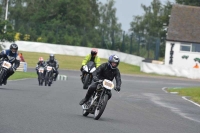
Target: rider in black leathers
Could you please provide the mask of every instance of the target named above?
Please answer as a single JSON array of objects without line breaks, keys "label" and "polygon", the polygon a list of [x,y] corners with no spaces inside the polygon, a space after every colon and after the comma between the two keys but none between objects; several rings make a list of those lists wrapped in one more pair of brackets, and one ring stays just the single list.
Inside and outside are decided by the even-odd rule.
[{"label": "rider in black leathers", "polygon": [[[55,82],[59,73],[58,71],[59,65],[57,61],[54,56],[54,54],[50,54],[49,59],[50,60],[46,61],[46,66],[50,66],[54,68],[53,71],[54,74],[55,72],[54,80]],[[45,73],[46,75],[46,71],[45,69]]]},{"label": "rider in black leathers", "polygon": [[0,53],[0,57],[1,59],[0,64],[2,64],[3,60],[9,61],[9,57],[14,57],[14,60],[10,62],[12,65],[13,66],[9,69],[7,74],[3,80],[3,84],[6,85],[7,83],[7,79],[12,75],[13,75],[17,68],[19,67],[20,63],[20,59],[17,52],[18,51],[18,47],[17,44],[14,43],[10,45],[10,49],[4,50]]},{"label": "rider in black leathers", "polygon": [[[102,64],[97,68],[95,72],[93,72],[93,79],[94,83],[93,81],[92,83],[89,87],[88,92],[86,94],[85,98],[81,100],[79,104],[82,105],[87,102],[94,92],[96,90],[98,83],[97,81],[105,79],[111,80],[112,81],[115,77],[116,83],[115,91],[116,89],[116,91],[120,91],[121,85],[122,81],[121,83],[121,78],[119,69],[116,67],[119,65],[120,61],[119,57],[115,55],[111,55],[109,58],[107,63],[104,63]],[[110,99],[112,95],[110,91],[109,99]]]}]

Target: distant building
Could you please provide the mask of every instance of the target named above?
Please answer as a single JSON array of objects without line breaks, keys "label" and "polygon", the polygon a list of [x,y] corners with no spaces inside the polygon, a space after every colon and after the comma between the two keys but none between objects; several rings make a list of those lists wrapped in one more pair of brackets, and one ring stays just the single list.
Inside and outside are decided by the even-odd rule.
[{"label": "distant building", "polygon": [[200,7],[191,6],[179,5],[173,5],[169,22],[167,36],[166,42],[165,59],[165,65],[171,65],[181,67],[185,67],[189,68],[193,67],[197,65],[198,66],[200,62]]}]

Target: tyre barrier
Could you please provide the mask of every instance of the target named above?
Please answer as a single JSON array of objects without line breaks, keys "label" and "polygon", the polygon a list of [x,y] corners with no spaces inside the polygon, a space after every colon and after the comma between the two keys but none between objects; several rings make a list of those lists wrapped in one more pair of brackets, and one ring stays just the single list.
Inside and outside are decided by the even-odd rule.
[{"label": "tyre barrier", "polygon": [[57,78],[57,80],[67,80],[69,78],[65,75],[58,75]]}]

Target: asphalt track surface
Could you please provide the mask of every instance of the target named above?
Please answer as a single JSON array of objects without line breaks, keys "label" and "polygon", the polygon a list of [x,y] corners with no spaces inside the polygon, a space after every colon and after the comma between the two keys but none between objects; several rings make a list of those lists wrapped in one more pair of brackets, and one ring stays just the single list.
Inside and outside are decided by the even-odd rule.
[{"label": "asphalt track surface", "polygon": [[[0,87],[0,133],[200,133],[200,107],[184,99],[180,96],[168,93],[162,90],[163,87],[177,87],[200,86],[200,82],[196,80],[161,78],[137,76],[132,76],[122,75],[122,89],[119,93],[112,91],[112,97],[109,101],[103,114],[99,120],[94,120],[92,114],[87,117],[82,116],[82,107],[77,103],[85,96],[86,90],[82,90],[82,84],[79,76],[81,72],[75,71],[68,71],[62,70],[59,74],[64,74],[68,76],[68,80],[64,81],[55,81],[51,87],[43,86],[38,86],[37,79],[28,79],[13,81],[8,81],[8,85]],[[33,69],[29,69],[29,71],[34,71]]]}]

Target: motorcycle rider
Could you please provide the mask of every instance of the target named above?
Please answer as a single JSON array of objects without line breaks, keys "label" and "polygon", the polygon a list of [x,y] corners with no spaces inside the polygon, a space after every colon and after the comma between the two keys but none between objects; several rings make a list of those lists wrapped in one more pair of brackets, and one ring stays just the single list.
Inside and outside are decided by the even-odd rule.
[{"label": "motorcycle rider", "polygon": [[46,63],[43,58],[44,57],[39,57],[39,60],[36,66],[36,71],[39,78],[39,72],[38,71],[39,67],[41,67],[45,68],[46,64]]},{"label": "motorcycle rider", "polygon": [[[3,83],[5,86],[7,83],[7,79],[12,75],[13,75],[17,68],[19,67],[20,63],[20,59],[17,52],[18,52],[18,45],[14,43],[12,44],[11,44],[9,49],[1,51],[0,56],[0,64],[2,64],[4,60],[9,61],[12,65],[13,66],[9,69],[7,74],[3,80],[2,84]],[[10,61],[9,60],[10,57],[14,57],[14,60]]]},{"label": "motorcycle rider", "polygon": [[[111,80],[112,81],[115,77],[116,83],[116,85],[115,90],[119,92],[121,87],[121,78],[119,69],[117,68],[120,62],[120,61],[119,57],[115,55],[111,55],[108,60],[108,62],[102,64],[97,68],[95,72],[93,72],[93,81],[89,87],[87,92],[85,98],[81,100],[79,104],[82,105],[87,102],[96,90],[98,83],[97,81],[105,79]],[[110,91],[109,98],[110,99],[112,95]]]},{"label": "motorcycle rider", "polygon": [[[49,58],[46,62],[46,66],[50,66],[54,68],[53,71],[54,74],[55,72],[54,80],[55,82],[59,73],[58,70],[59,66],[58,62],[55,58],[54,54],[50,54]],[[45,69],[45,73],[46,75],[46,71]]]},{"label": "motorcycle rider", "polygon": [[92,61],[96,64],[95,65],[96,68],[100,66],[100,59],[97,55],[98,51],[98,49],[94,48],[92,48],[91,53],[86,56],[82,62],[82,67],[81,65],[80,71],[82,72],[81,79],[82,79],[84,74],[83,67],[85,65],[90,61]]}]

